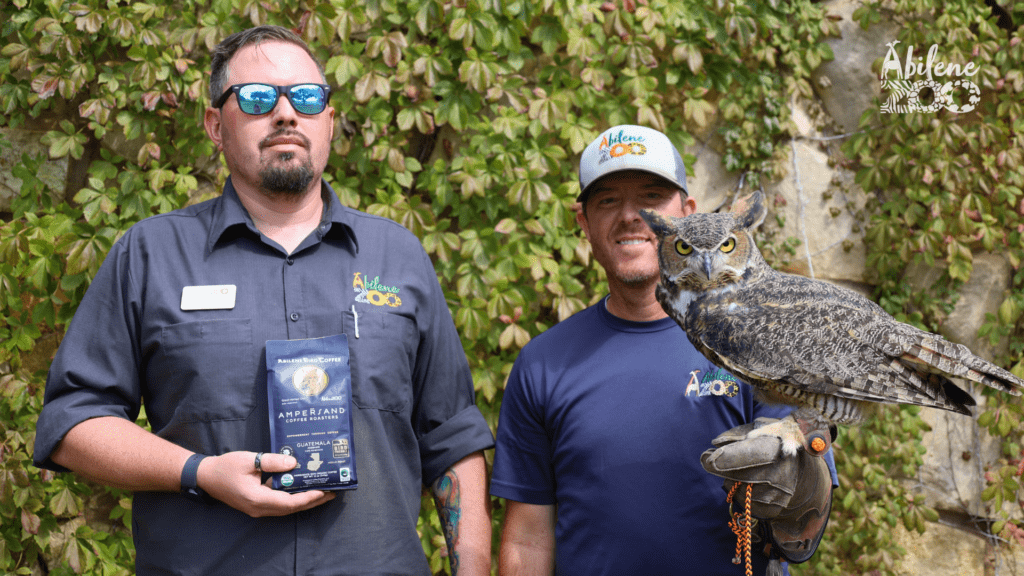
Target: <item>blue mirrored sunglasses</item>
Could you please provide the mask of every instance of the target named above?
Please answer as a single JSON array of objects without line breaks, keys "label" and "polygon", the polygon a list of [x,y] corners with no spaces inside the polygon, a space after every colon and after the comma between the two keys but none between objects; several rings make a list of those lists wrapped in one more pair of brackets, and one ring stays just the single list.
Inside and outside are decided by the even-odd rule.
[{"label": "blue mirrored sunglasses", "polygon": [[268,113],[274,109],[281,94],[285,95],[295,110],[300,113],[308,115],[319,114],[326,108],[330,92],[330,86],[310,83],[279,86],[260,83],[244,83],[230,86],[212,105],[216,108],[221,108],[233,92],[236,96],[239,107],[244,113],[252,115],[260,115]]}]

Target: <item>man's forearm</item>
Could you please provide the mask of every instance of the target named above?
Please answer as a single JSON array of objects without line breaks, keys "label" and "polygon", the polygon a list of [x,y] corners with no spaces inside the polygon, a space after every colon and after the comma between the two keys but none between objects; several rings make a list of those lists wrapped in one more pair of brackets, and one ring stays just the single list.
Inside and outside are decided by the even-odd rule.
[{"label": "man's forearm", "polygon": [[[181,487],[182,468],[192,452],[157,436],[126,420],[114,416],[85,420],[70,430],[52,455],[53,461],[91,480],[108,486],[135,491],[153,491],[178,492]],[[311,491],[294,494],[273,490],[261,482],[261,473],[255,469],[254,452],[232,452],[203,460],[197,471],[198,485],[212,497],[253,517],[286,515],[318,506],[334,498],[334,493]],[[296,466],[294,458],[277,454],[265,454],[262,459],[264,472],[284,472]]]},{"label": "man's forearm", "polygon": [[507,500],[505,521],[500,548],[498,571],[499,576],[550,576],[554,573],[555,555],[555,530],[556,514],[554,505],[534,505]]},{"label": "man's forearm", "polygon": [[554,560],[554,551],[547,547],[533,547],[521,544],[508,544],[502,543],[498,572],[499,576],[548,576],[553,574]]},{"label": "man's forearm", "polygon": [[103,417],[83,421],[71,429],[57,447],[52,456],[53,461],[91,480],[108,486],[135,491],[179,491],[181,469],[190,455],[190,451],[165,440],[124,419],[116,417]]},{"label": "man's forearm", "polygon": [[433,483],[432,490],[439,517],[447,544],[452,576],[485,575],[490,573],[491,557],[490,552],[491,530],[487,499],[485,466],[482,453],[474,453],[455,464]]}]

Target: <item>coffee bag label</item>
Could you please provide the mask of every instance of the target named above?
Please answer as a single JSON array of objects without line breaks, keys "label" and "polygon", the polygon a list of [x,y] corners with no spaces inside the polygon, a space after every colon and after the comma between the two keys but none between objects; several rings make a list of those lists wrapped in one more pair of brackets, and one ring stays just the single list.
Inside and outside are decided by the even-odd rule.
[{"label": "coffee bag label", "polygon": [[298,340],[268,341],[266,346],[267,370],[267,388],[272,451],[296,457],[299,466],[289,472],[272,474],[273,488],[290,492],[310,490],[341,490],[357,488],[356,464],[351,414],[351,377],[348,342],[345,334],[321,338]]}]

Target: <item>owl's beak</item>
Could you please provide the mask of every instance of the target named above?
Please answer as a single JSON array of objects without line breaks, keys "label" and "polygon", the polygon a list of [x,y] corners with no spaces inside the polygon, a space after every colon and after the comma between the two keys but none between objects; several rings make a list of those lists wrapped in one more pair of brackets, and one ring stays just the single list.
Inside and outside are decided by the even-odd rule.
[{"label": "owl's beak", "polygon": [[704,270],[707,276],[708,280],[711,280],[712,272],[712,263],[710,254],[706,254],[702,256],[702,259]]}]

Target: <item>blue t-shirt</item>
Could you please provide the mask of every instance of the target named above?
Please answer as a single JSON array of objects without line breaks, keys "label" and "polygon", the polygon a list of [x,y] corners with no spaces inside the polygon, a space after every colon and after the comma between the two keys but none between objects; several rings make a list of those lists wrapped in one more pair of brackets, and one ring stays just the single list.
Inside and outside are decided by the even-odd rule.
[{"label": "blue t-shirt", "polygon": [[[782,417],[792,409],[755,403],[752,388],[711,363],[696,350],[671,318],[642,323],[623,320],[608,312],[603,301],[558,324],[531,341],[517,357],[505,390],[498,429],[491,493],[502,498],[538,505],[557,504],[556,561],[558,574],[602,575],[643,574],[647,576],[689,574],[734,576],[743,570],[732,563],[737,540],[727,525],[728,511],[721,479],[704,471],[699,458],[719,433],[762,416]],[[754,552],[754,573],[765,572],[766,558]]]}]

